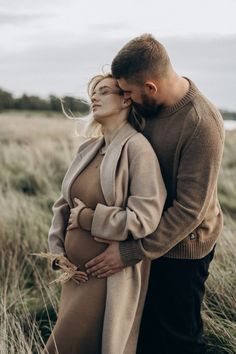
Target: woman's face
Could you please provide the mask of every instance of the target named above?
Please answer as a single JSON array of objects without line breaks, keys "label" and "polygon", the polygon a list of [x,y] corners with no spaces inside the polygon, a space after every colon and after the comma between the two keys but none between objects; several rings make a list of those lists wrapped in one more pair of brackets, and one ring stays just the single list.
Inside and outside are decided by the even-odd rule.
[{"label": "woman's face", "polygon": [[91,105],[92,110],[94,119],[101,123],[104,123],[104,118],[111,118],[119,115],[124,109],[128,110],[129,106],[127,103],[127,101],[121,93],[121,91],[117,84],[116,80],[112,78],[105,78],[97,84],[93,90],[92,94],[91,99],[92,104]]}]

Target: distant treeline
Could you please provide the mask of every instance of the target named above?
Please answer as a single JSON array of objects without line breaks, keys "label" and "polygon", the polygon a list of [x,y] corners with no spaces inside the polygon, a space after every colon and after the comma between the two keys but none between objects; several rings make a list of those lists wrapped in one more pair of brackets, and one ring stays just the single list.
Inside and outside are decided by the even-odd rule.
[{"label": "distant treeline", "polygon": [[[46,99],[43,99],[37,96],[32,96],[24,94],[20,97],[16,98],[9,92],[8,92],[0,88],[0,111],[9,109],[24,110],[52,111],[61,112],[62,110],[60,100],[57,96],[51,95]],[[89,110],[89,104],[82,100],[71,96],[64,96],[63,101],[65,102],[65,106],[73,112],[87,113]]]},{"label": "distant treeline", "polygon": [[[15,98],[11,93],[4,90],[0,88],[0,111],[10,109],[23,110],[50,111],[61,112],[62,110],[60,100],[56,95],[50,95],[47,99],[43,99],[37,96],[31,96],[24,94],[20,98]],[[89,105],[86,101],[70,96],[64,96],[63,101],[65,102],[65,106],[66,110],[70,110],[73,112],[78,112],[82,114],[85,114],[89,112]],[[236,120],[236,112],[232,112],[224,110],[221,110],[221,115],[222,113],[224,119],[229,120]]]},{"label": "distant treeline", "polygon": [[224,110],[221,110],[221,113],[224,119],[227,120],[236,120],[236,112],[232,112]]}]

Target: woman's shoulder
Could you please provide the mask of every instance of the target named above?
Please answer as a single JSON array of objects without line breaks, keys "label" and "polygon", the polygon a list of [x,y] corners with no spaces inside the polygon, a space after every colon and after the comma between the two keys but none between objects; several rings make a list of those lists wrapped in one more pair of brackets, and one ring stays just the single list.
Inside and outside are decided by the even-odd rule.
[{"label": "woman's shoulder", "polygon": [[142,133],[138,132],[132,136],[131,137],[127,142],[127,146],[130,153],[135,154],[138,152],[139,153],[146,151],[147,152],[153,153],[155,154],[153,149],[149,141],[148,140]]}]

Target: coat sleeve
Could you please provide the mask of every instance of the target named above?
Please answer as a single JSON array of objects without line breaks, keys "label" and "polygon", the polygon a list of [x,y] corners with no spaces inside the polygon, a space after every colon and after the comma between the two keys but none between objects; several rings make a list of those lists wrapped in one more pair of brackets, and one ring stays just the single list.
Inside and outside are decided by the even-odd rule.
[{"label": "coat sleeve", "polygon": [[[64,245],[64,239],[66,230],[68,223],[70,212],[70,208],[67,202],[64,198],[61,191],[59,198],[53,203],[52,210],[53,214],[50,228],[48,234],[48,243],[50,252],[56,254],[65,254]],[[76,153],[65,174],[66,175],[70,169],[74,162],[76,158],[78,153],[92,141],[92,139],[88,139],[81,144],[78,148]]]},{"label": "coat sleeve", "polygon": [[49,251],[54,254],[60,254],[65,255],[64,242],[65,233],[67,226],[68,221],[70,212],[70,209],[68,204],[61,194],[59,198],[55,201],[52,207],[53,215],[51,225],[48,234],[48,239]]},{"label": "coat sleeve", "polygon": [[133,235],[133,239],[137,240],[145,237],[155,230],[160,220],[166,197],[166,189],[162,177],[158,160],[149,142],[143,151],[138,150],[132,157],[129,170],[129,176],[130,184],[128,201],[125,208],[113,206],[108,206],[98,203],[95,209],[92,222],[91,232],[93,236],[97,236],[104,239],[121,241],[126,240],[129,234]]}]

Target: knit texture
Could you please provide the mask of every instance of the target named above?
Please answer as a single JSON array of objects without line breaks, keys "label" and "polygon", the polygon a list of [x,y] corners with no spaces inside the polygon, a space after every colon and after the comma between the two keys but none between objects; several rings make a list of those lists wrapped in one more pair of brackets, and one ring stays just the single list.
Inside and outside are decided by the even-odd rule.
[{"label": "knit texture", "polygon": [[223,223],[223,215],[217,198],[217,182],[223,151],[225,133],[222,116],[212,103],[199,91],[192,81],[188,79],[190,84],[189,92],[175,105],[162,109],[158,115],[151,120],[147,120],[144,134],[151,144],[158,158],[167,191],[167,198],[163,214],[155,232],[141,240],[127,240],[120,243],[120,254],[125,265],[132,265],[145,258],[154,259],[163,256],[180,259],[198,259],[202,258],[211,251],[222,229]]}]

